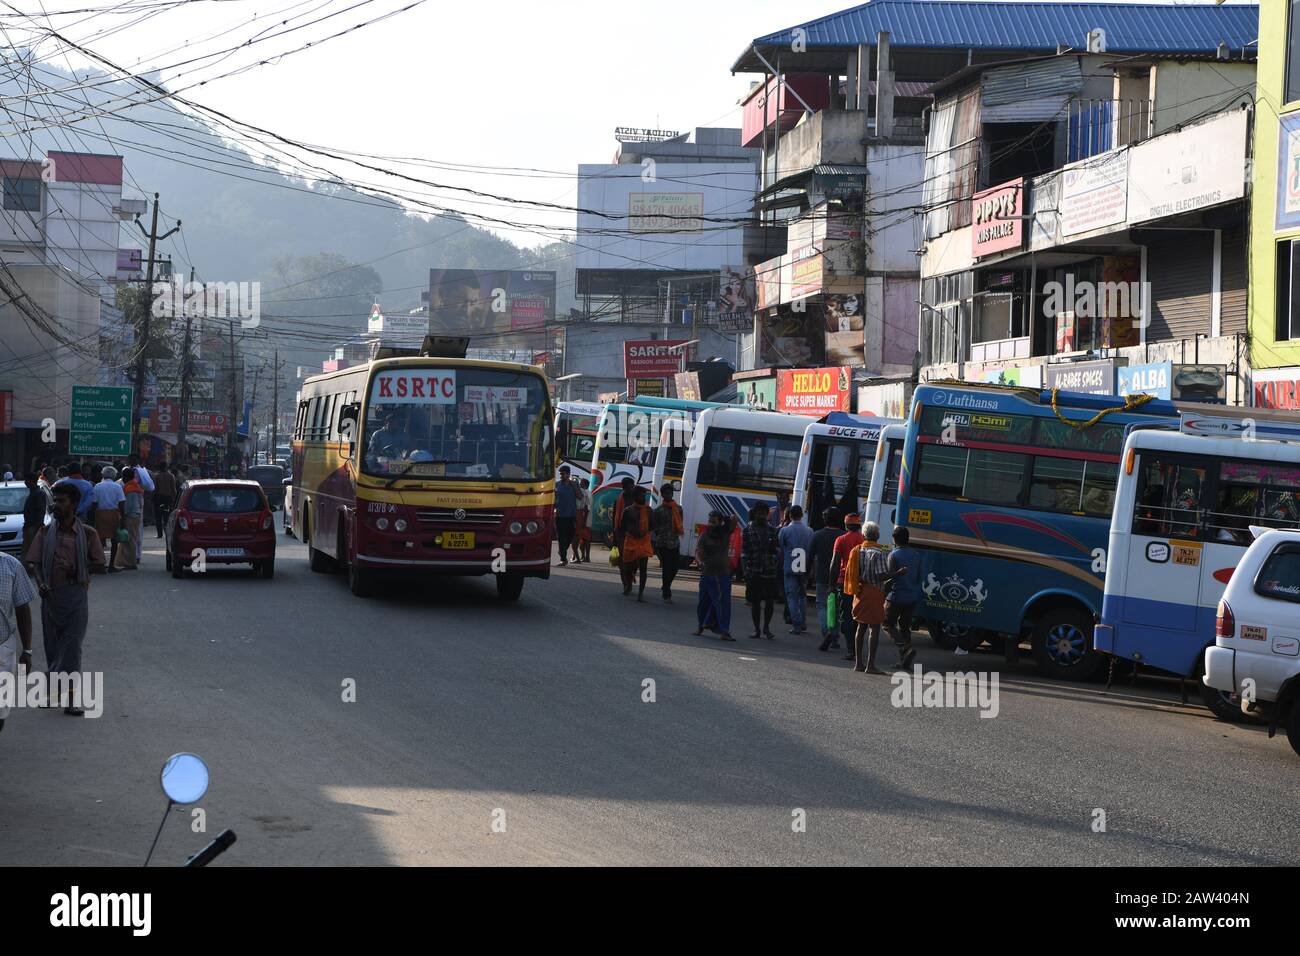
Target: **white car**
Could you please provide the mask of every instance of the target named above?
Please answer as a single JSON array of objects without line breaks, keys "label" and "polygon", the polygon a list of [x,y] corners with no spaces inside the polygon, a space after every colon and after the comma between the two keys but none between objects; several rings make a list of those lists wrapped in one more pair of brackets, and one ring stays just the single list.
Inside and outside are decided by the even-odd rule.
[{"label": "white car", "polygon": [[[23,511],[29,492],[24,482],[20,481],[0,482],[0,550],[20,558],[23,542]],[[44,524],[48,524],[51,520],[47,511]]]},{"label": "white car", "polygon": [[1209,687],[1241,695],[1243,711],[1259,714],[1269,720],[1271,737],[1279,725],[1285,727],[1291,745],[1300,755],[1300,531],[1252,528],[1255,538],[1232,574],[1217,611],[1216,645],[1207,650],[1204,683]]}]

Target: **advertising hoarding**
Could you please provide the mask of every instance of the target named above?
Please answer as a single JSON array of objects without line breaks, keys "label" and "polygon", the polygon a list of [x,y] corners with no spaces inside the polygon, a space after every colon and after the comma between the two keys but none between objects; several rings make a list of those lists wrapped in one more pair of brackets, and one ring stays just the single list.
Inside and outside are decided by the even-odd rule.
[{"label": "advertising hoarding", "polygon": [[698,232],[703,228],[704,196],[703,192],[633,192],[628,197],[628,231],[634,233]]},{"label": "advertising hoarding", "polygon": [[1300,227],[1300,113],[1293,112],[1282,116],[1279,120],[1279,149],[1277,173],[1277,206],[1275,214],[1275,230],[1280,231]]},{"label": "advertising hoarding", "polygon": [[[513,331],[539,329],[554,319],[555,297],[555,272],[540,270],[498,270],[430,269],[428,333],[438,335],[480,337]],[[381,326],[387,328],[392,321],[394,330],[410,331],[410,327],[397,321],[398,317],[379,316]]]},{"label": "advertising hoarding", "polygon": [[820,417],[834,411],[849,412],[851,407],[851,373],[849,367],[829,367],[812,369],[783,369],[778,372],[777,383],[776,410],[784,413]]},{"label": "advertising hoarding", "polygon": [[1051,365],[1045,366],[1045,387],[1049,389],[1055,388],[1060,390],[1095,394],[1115,394],[1115,372],[1116,364],[1114,360]]},{"label": "advertising hoarding", "polygon": [[1062,235],[1073,235],[1124,222],[1127,214],[1127,186],[1129,150],[1119,150],[1071,163],[1063,168],[1059,209]]},{"label": "advertising hoarding", "polygon": [[681,348],[687,340],[642,340],[628,341],[624,343],[624,374],[628,379],[657,378],[672,377],[682,370],[683,352]]},{"label": "advertising hoarding", "polygon": [[1137,223],[1192,211],[1243,197],[1246,179],[1245,148],[1247,133],[1247,113],[1243,110],[1237,110],[1175,133],[1158,136],[1132,148],[1129,163],[1128,222]]},{"label": "advertising hoarding", "polygon": [[977,257],[989,255],[993,253],[1021,247],[1024,242],[1024,220],[1020,218],[1024,213],[1024,179],[1021,177],[977,193],[972,198],[972,254]]}]

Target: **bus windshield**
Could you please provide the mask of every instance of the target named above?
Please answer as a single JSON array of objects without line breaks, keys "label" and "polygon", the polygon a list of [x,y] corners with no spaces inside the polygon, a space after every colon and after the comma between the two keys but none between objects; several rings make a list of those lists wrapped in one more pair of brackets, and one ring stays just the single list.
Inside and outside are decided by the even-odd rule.
[{"label": "bus windshield", "polygon": [[548,400],[541,379],[525,373],[487,368],[451,368],[403,366],[379,369],[373,374],[361,443],[363,468],[368,474],[390,477],[533,481],[549,477],[553,468]]}]

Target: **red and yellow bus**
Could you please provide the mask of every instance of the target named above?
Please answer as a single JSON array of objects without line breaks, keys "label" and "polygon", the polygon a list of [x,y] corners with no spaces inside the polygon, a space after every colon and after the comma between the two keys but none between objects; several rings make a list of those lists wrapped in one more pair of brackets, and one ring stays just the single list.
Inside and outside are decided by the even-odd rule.
[{"label": "red and yellow bus", "polygon": [[545,376],[533,366],[426,355],[384,359],[307,379],[300,393],[293,443],[292,528],[308,547],[312,571],[346,570],[354,594],[371,595],[378,576],[397,571],[444,575],[495,575],[499,598],[516,601],[527,577],[549,577],[553,523],[555,458],[553,431],[554,413]]}]

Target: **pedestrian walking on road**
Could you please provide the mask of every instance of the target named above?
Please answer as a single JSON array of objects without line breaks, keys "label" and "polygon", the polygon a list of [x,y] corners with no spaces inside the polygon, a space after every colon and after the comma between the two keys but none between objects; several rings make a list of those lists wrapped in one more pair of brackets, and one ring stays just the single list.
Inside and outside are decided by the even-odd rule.
[{"label": "pedestrian walking on road", "polygon": [[[36,590],[28,573],[20,561],[8,554],[0,553],[0,674],[9,673],[12,686],[17,687],[19,678],[18,669],[20,665],[29,673],[32,669],[32,620],[30,604],[36,599]],[[0,699],[0,731],[9,713],[4,701]],[[35,482],[36,476],[33,472],[29,477],[29,485]],[[37,489],[43,498],[44,493]]]},{"label": "pedestrian walking on road", "polygon": [[561,566],[568,566],[568,555],[575,537],[577,516],[577,497],[575,486],[570,477],[570,468],[565,464],[559,468],[559,478],[555,484],[555,518]]},{"label": "pedestrian walking on road", "polygon": [[93,485],[83,477],[81,463],[73,461],[67,465],[67,472],[65,477],[56,482],[56,487],[65,484],[69,484],[77,489],[78,494],[77,519],[83,522],[89,522],[91,510],[94,504],[93,493]]},{"label": "pedestrian walking on road", "polygon": [[157,470],[153,477],[155,488],[153,496],[153,515],[157,538],[163,538],[165,527],[176,500],[177,488],[177,480],[173,469],[164,467]]},{"label": "pedestrian walking on road", "polygon": [[49,512],[49,496],[41,486],[37,472],[27,474],[25,483],[29,493],[24,505],[23,514],[22,552],[24,554],[44,525]]},{"label": "pedestrian walking on road", "polygon": [[653,511],[652,522],[653,544],[661,566],[663,600],[669,604],[672,600],[671,585],[678,571],[680,562],[680,546],[683,530],[682,509],[674,500],[675,490],[671,483],[665,483],[660,490],[662,503]]},{"label": "pedestrian walking on road", "polygon": [[613,535],[616,547],[621,551],[623,534],[622,528],[625,509],[633,503],[633,497],[636,486],[635,480],[630,476],[625,475],[621,480],[621,491],[614,504],[612,522]]},{"label": "pedestrian walking on road", "polygon": [[876,522],[868,522],[865,528],[865,541],[850,554],[845,576],[845,591],[853,597],[851,615],[856,625],[853,659],[855,671],[873,674],[884,674],[875,666],[882,625],[884,621],[886,596],[893,584],[887,566],[887,555],[879,541],[880,529]]},{"label": "pedestrian walking on road", "polygon": [[846,652],[845,659],[850,659],[855,628],[851,612],[851,597],[845,590],[846,571],[850,554],[866,540],[861,532],[861,517],[855,513],[845,517],[845,531],[835,542],[832,561],[832,576],[836,582],[837,596],[836,626],[831,631],[828,638],[824,638],[819,650],[839,649],[839,639],[843,636]]},{"label": "pedestrian walking on road", "polygon": [[762,637],[774,639],[770,625],[779,591],[778,580],[781,564],[781,552],[777,531],[768,524],[770,509],[766,503],[758,503],[751,509],[750,522],[742,537],[742,565],[754,629],[750,639]]},{"label": "pedestrian walking on road", "polygon": [[701,636],[706,628],[718,634],[721,641],[735,641],[730,632],[731,604],[731,588],[730,521],[720,512],[714,510],[709,516],[708,528],[699,536],[695,555],[700,571],[696,636]]},{"label": "pedestrian walking on road", "polygon": [[107,569],[111,572],[115,570],[115,562],[118,550],[117,531],[124,526],[125,508],[125,494],[122,487],[116,480],[118,476],[115,467],[109,466],[102,469],[101,478],[94,486],[92,492],[93,498],[92,519],[97,534],[101,542],[109,546],[110,552]]},{"label": "pedestrian walking on road", "polygon": [[[42,599],[41,614],[46,671],[52,675],[80,674],[82,670],[82,647],[88,623],[88,594],[91,572],[104,570],[103,547],[94,529],[78,519],[79,493],[75,485],[66,482],[56,486],[54,492],[54,520],[37,538],[25,556],[27,567],[35,580]],[[65,714],[81,717],[82,709],[73,701],[63,705]]]},{"label": "pedestrian walking on road", "polygon": [[135,476],[136,472],[132,467],[125,467],[122,473],[122,488],[125,498],[123,509],[123,525],[127,534],[127,540],[118,548],[113,567],[119,570],[137,570],[139,562],[139,547],[143,510],[144,492]]},{"label": "pedestrian walking on road", "polygon": [[803,509],[794,504],[787,509],[788,523],[779,531],[778,540],[781,548],[785,596],[790,619],[792,636],[806,634],[806,587],[808,567],[811,560],[811,550],[814,533],[803,520]]},{"label": "pedestrian walking on road", "polygon": [[816,610],[820,635],[823,642],[827,643],[831,627],[828,623],[829,597],[832,591],[834,580],[831,574],[835,541],[844,533],[839,509],[832,507],[823,512],[823,527],[814,532],[810,549],[816,592]]},{"label": "pedestrian walking on road", "polygon": [[621,526],[623,541],[620,548],[623,589],[623,595],[630,595],[634,581],[639,581],[637,601],[643,603],[648,570],[648,559],[654,552],[650,529],[650,515],[645,488],[634,488],[630,502],[623,510]]},{"label": "pedestrian walking on road", "polygon": [[884,624],[895,644],[898,654],[896,669],[906,670],[911,667],[915,657],[915,651],[911,643],[911,628],[915,608],[921,597],[920,579],[921,561],[919,553],[910,546],[910,531],[905,527],[896,527],[893,534],[895,546],[888,556],[887,567],[892,583],[884,608]]},{"label": "pedestrian walking on road", "polygon": [[572,546],[572,562],[577,563],[589,562],[590,534],[590,497],[587,489],[582,482],[574,478],[573,483],[575,492],[576,506],[575,536]]},{"label": "pedestrian walking on road", "polygon": [[[155,490],[155,484],[148,468],[141,461],[139,455],[133,454],[128,457],[128,465],[133,473],[134,479],[140,489],[140,510],[139,517],[142,524],[147,512],[145,506],[146,497],[152,494]],[[135,566],[142,560],[143,534],[136,534],[134,541]]]}]

